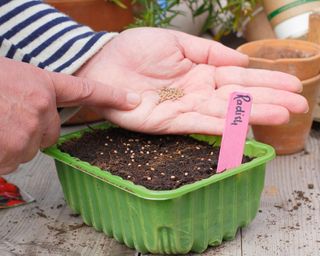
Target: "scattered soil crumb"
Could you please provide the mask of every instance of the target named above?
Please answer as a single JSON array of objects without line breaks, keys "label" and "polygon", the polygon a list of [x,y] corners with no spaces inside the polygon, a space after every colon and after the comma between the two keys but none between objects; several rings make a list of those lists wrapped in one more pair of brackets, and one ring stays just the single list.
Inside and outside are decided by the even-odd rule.
[{"label": "scattered soil crumb", "polygon": [[47,217],[43,212],[36,212],[37,215],[44,218],[48,218]]},{"label": "scattered soil crumb", "polygon": [[303,153],[305,155],[310,155],[310,152],[306,150],[304,150]]},{"label": "scattered soil crumb", "polygon": [[308,189],[314,189],[314,184],[308,184]]},{"label": "scattered soil crumb", "polygon": [[75,217],[75,218],[80,216],[80,214],[76,214],[78,213],[74,214],[70,214],[69,216],[71,217]]}]

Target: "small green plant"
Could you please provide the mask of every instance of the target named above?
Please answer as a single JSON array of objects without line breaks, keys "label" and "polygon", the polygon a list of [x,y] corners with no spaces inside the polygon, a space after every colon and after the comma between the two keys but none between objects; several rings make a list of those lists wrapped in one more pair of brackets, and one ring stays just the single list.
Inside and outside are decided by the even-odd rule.
[{"label": "small green plant", "polygon": [[[180,3],[185,3],[191,11],[193,18],[203,14],[207,14],[207,17],[202,28],[202,32],[214,27],[216,32],[215,36],[218,40],[221,36],[231,33],[229,32],[238,32],[241,28],[241,23],[245,18],[250,17],[255,7],[261,0],[185,0],[133,0],[131,4],[136,4],[141,7],[142,11],[137,14],[135,18],[135,22],[128,27],[139,27],[143,26],[156,27],[168,27],[175,16],[184,14],[176,8]],[[108,0],[124,8],[126,7],[122,0]]]}]

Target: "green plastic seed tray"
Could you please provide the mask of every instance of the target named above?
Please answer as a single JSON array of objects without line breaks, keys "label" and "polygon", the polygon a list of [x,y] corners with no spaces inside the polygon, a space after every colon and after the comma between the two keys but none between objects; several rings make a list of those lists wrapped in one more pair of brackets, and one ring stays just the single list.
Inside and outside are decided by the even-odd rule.
[{"label": "green plastic seed tray", "polygon": [[[238,229],[247,225],[254,219],[260,204],[260,197],[264,186],[265,170],[266,163],[275,157],[274,149],[267,145],[253,141],[246,142],[244,155],[255,157],[253,160],[238,167],[196,182],[182,186],[174,190],[158,191],[151,190],[109,173],[60,151],[58,145],[73,138],[80,138],[84,132],[90,132],[89,128],[60,137],[57,144],[43,151],[54,158],[58,174],[63,190],[66,201],[73,211],[80,214],[87,225],[91,226],[131,248],[143,253],[172,254],[182,254],[192,252],[201,253],[209,246],[215,246],[221,244],[223,240],[233,240]],[[194,136],[195,139],[218,145],[221,138],[213,136]],[[111,125],[105,124],[97,128],[107,129]]]}]

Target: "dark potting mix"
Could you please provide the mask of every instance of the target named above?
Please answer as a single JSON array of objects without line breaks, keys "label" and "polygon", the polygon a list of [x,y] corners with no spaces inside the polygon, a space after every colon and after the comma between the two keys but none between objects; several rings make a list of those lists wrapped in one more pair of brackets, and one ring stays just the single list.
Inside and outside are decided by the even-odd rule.
[{"label": "dark potting mix", "polygon": [[280,49],[276,49],[272,47],[264,47],[258,51],[255,55],[255,57],[259,58],[263,58],[273,60],[281,59],[286,58],[307,58],[311,57],[315,55],[315,53],[303,51],[296,49],[288,48],[284,47]]},{"label": "dark potting mix", "polygon": [[[118,128],[110,129],[94,129],[93,131],[85,133],[82,137],[70,140],[59,146],[60,150],[100,168],[134,183],[153,190],[169,190],[177,188],[183,185],[207,178],[215,174],[219,155],[219,147],[214,147],[205,142],[199,141],[188,136],[166,135],[151,135],[133,132]],[[253,159],[243,155],[242,163],[248,162]]]}]

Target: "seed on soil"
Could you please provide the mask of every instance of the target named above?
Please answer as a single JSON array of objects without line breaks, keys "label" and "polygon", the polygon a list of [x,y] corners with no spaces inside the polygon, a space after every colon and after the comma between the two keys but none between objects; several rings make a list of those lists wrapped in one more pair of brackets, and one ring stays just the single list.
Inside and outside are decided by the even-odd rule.
[{"label": "seed on soil", "polygon": [[199,150],[200,150],[200,147],[197,146],[196,149]]},{"label": "seed on soil", "polygon": [[[87,161],[99,167],[104,170],[140,185],[157,190],[168,190],[177,188],[185,184],[189,184],[195,181],[212,176],[215,172],[218,153],[219,148],[214,148],[206,143],[197,141],[191,138],[182,136],[166,135],[162,137],[129,132],[121,129],[112,129],[108,131],[101,131],[99,130],[94,133],[87,133],[81,138],[59,146],[63,151],[80,158],[84,158],[89,157]],[[296,191],[294,198],[300,198],[299,202],[310,202],[302,192]],[[101,138],[106,138],[106,132],[109,136],[108,141],[102,141]],[[75,141],[86,147],[75,146]],[[96,153],[88,156],[88,150]],[[306,187],[312,182],[306,182]],[[103,145],[107,142],[109,147]],[[113,142],[108,142],[112,137]],[[147,180],[148,176],[153,180]],[[133,138],[133,142],[128,141]],[[131,143],[130,148],[127,143]],[[207,161],[209,157],[212,161]],[[247,162],[252,159],[246,159]],[[135,141],[139,138],[139,142]],[[148,150],[149,154],[145,154]],[[103,155],[99,154],[103,151]],[[309,193],[314,190],[309,190]],[[100,142],[102,147],[98,143]]]},{"label": "seed on soil", "polygon": [[147,177],[147,180],[151,180],[152,178],[151,177]]},{"label": "seed on soil", "polygon": [[114,153],[117,154],[118,153],[117,150],[114,150]]},{"label": "seed on soil", "polygon": [[105,153],[101,152],[100,151],[100,155],[103,155]]},{"label": "seed on soil", "polygon": [[184,96],[184,93],[182,89],[180,88],[173,88],[163,87],[158,93],[160,97],[159,102],[160,103],[161,103],[168,100],[176,100]]}]

